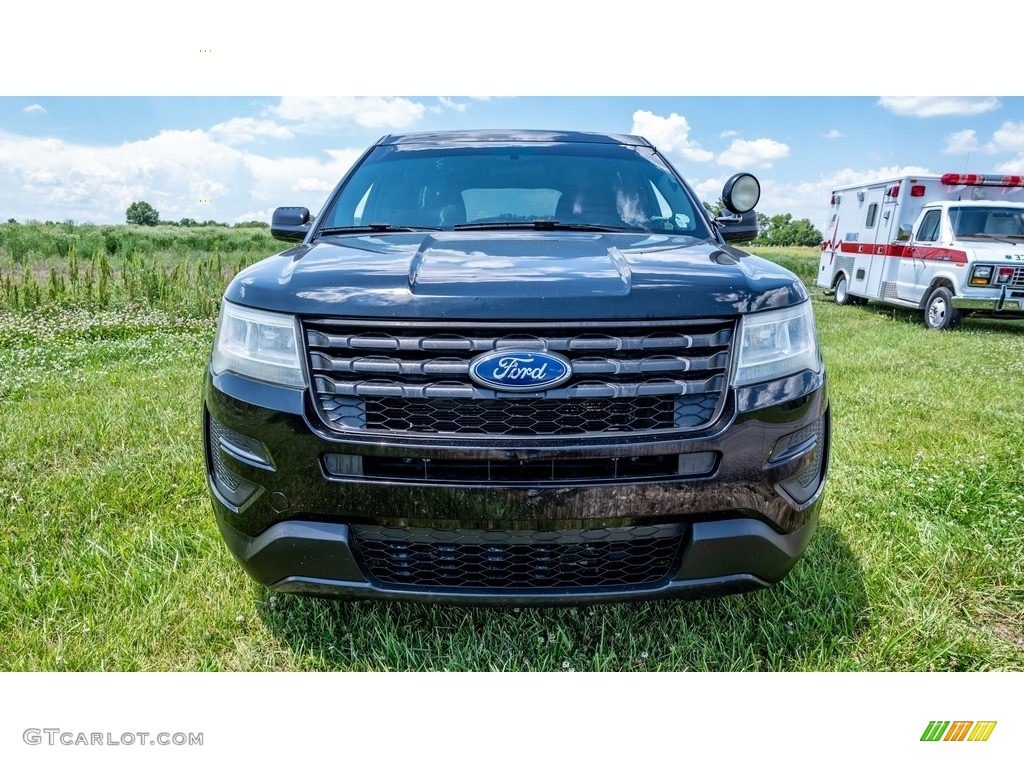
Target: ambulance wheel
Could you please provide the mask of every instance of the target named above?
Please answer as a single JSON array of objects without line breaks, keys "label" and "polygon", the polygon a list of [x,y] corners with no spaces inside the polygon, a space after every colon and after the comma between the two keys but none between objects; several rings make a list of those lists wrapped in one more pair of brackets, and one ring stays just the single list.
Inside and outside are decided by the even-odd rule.
[{"label": "ambulance wheel", "polygon": [[959,324],[962,317],[961,312],[954,307],[952,301],[952,292],[947,288],[939,285],[930,293],[924,307],[924,318],[927,328],[935,330],[943,330],[952,328]]},{"label": "ambulance wheel", "polygon": [[849,292],[847,278],[841,275],[835,287],[834,300],[837,305],[849,305],[855,303],[855,298]]}]

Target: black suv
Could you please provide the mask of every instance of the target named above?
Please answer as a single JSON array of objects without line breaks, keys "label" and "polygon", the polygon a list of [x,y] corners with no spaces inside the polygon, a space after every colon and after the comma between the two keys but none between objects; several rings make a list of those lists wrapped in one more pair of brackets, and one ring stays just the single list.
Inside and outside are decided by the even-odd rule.
[{"label": "black suv", "polygon": [[329,596],[510,604],[707,596],[761,587],[783,578],[801,554],[815,527],[826,475],[830,430],[826,377],[807,292],[799,279],[785,269],[726,245],[756,235],[757,180],[739,173],[723,189],[724,214],[714,219],[650,142],[635,136],[539,131],[468,131],[385,136],[366,152],[341,181],[314,222],[306,208],[278,208],[273,217],[272,234],[296,245],[241,272],[227,289],[203,392],[206,465],[216,518],[227,545],[254,579],[275,589]]}]

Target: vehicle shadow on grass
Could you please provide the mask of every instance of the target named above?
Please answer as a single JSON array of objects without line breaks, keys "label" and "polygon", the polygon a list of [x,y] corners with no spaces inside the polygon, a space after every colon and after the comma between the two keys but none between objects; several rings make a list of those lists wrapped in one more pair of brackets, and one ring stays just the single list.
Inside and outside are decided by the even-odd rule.
[{"label": "vehicle shadow on grass", "polygon": [[[1024,335],[1024,319],[1002,319],[979,316],[971,316],[963,319],[952,332],[964,332],[1013,335]],[[843,311],[860,311],[876,316],[904,323],[920,326],[922,330],[926,330],[922,314],[920,311],[885,305],[869,301],[867,305],[844,307]]]},{"label": "vehicle shadow on grass", "polygon": [[659,601],[564,608],[476,608],[365,601],[345,602],[278,594],[253,586],[260,614],[268,630],[294,653],[293,668],[316,670],[495,670],[514,671],[822,670],[858,668],[852,651],[867,622],[867,596],[861,569],[845,540],[836,528],[821,524],[802,560],[782,582],[766,590],[700,601]]}]

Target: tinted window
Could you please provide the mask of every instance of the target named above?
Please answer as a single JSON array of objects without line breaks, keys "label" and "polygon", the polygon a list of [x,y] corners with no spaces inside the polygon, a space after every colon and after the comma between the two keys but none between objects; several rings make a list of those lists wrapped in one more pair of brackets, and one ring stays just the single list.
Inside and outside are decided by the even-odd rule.
[{"label": "tinted window", "polygon": [[696,203],[690,193],[650,149],[615,145],[558,143],[515,145],[474,144],[451,147],[404,145],[377,147],[353,173],[321,222],[326,228],[374,224],[449,229],[461,224],[512,223],[542,220],[708,237],[706,226],[695,210]]}]

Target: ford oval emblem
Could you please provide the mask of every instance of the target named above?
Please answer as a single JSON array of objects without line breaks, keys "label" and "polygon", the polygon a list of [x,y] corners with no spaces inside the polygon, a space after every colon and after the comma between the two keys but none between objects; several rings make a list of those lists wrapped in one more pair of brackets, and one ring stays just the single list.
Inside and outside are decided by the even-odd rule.
[{"label": "ford oval emblem", "polygon": [[514,392],[529,392],[552,388],[567,381],[572,375],[571,363],[561,355],[538,351],[503,350],[480,355],[472,361],[469,372],[472,379],[480,385],[496,390]]}]

